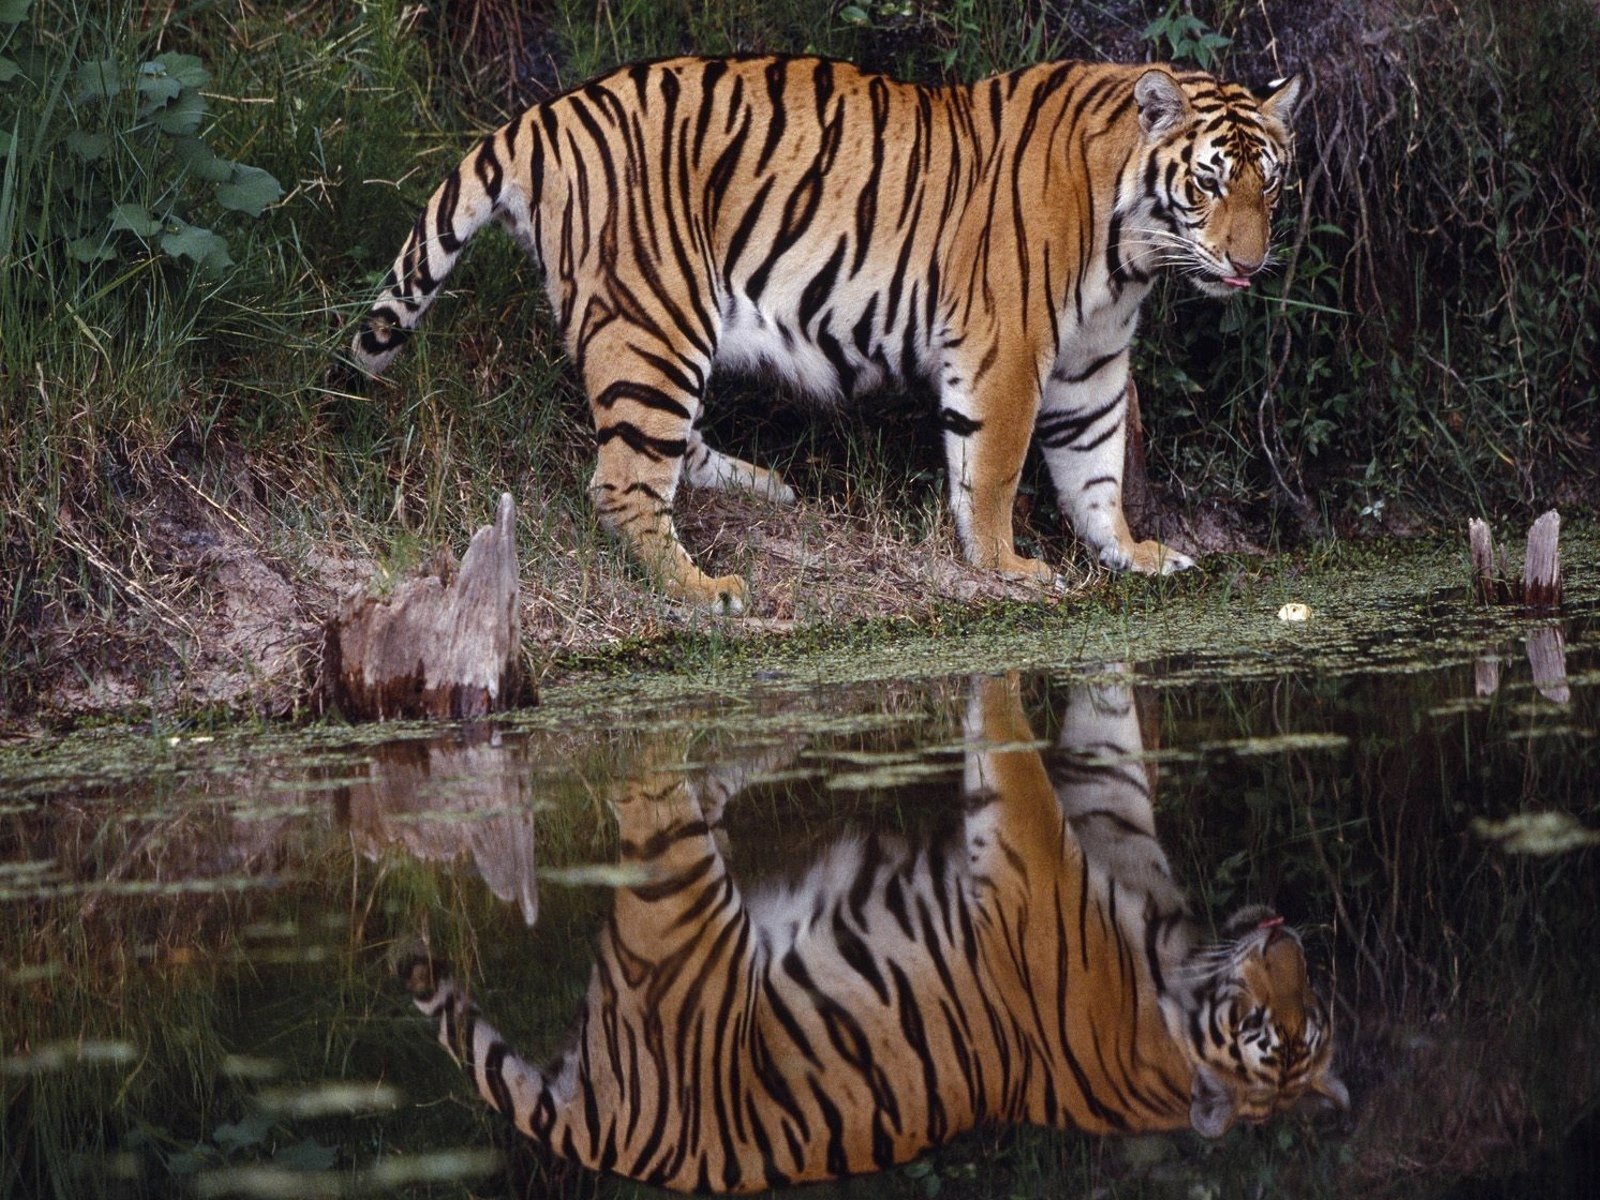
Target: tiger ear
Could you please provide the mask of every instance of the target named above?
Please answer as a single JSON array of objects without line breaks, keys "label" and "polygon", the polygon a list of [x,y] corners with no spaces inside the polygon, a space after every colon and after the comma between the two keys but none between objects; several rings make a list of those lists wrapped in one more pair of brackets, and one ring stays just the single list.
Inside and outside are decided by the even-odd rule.
[{"label": "tiger ear", "polygon": [[1292,126],[1295,115],[1300,105],[1310,92],[1307,76],[1302,73],[1281,81],[1275,81],[1260,99],[1260,109],[1262,113],[1277,120],[1286,127]]},{"label": "tiger ear", "polygon": [[1158,138],[1174,129],[1190,112],[1189,101],[1176,80],[1164,70],[1153,69],[1144,73],[1136,82],[1134,94],[1138,107],[1141,128],[1147,137]]},{"label": "tiger ear", "polygon": [[1213,1139],[1221,1137],[1234,1123],[1237,1113],[1237,1104],[1231,1092],[1204,1065],[1196,1068],[1191,1088],[1190,1118],[1192,1127],[1202,1136]]}]

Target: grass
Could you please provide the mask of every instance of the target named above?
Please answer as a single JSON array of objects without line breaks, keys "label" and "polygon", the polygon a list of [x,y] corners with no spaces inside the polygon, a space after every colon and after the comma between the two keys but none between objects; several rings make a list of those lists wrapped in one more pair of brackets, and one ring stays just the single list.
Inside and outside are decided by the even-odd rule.
[{"label": "grass", "polygon": [[[301,712],[318,622],[341,591],[463,541],[505,489],[519,500],[528,635],[543,657],[585,657],[693,634],[706,623],[653,597],[627,557],[597,529],[584,492],[591,465],[590,417],[550,330],[535,270],[502,239],[484,238],[390,381],[354,389],[329,368],[422,199],[474,135],[526,102],[625,59],[688,50],[814,49],[926,79],[967,78],[1046,54],[1130,58],[1154,52],[1143,33],[1168,5],[1120,0],[1089,10],[965,0],[905,6],[724,0],[708,5],[467,2],[428,8],[387,0],[290,10],[269,2],[198,3],[155,28],[138,8],[37,0],[24,24],[0,27],[6,57],[25,44],[51,68],[4,113],[37,130],[0,161],[0,541],[0,712],[222,705],[281,716]],[[1595,328],[1595,33],[1587,5],[1569,0],[1537,24],[1490,0],[1414,0],[1379,56],[1360,51],[1324,75],[1303,136],[1302,187],[1284,233],[1283,293],[1221,308],[1163,288],[1151,303],[1137,355],[1154,480],[1181,521],[1219,504],[1247,517],[1254,539],[1398,528],[1596,501],[1596,387],[1584,350]],[[943,505],[941,458],[917,396],[834,421],[770,407],[737,380],[718,381],[711,402],[716,443],[786,471],[803,495],[796,513],[738,500],[689,497],[680,523],[708,566],[751,573],[766,632],[898,615],[926,625],[952,607],[1018,598],[956,562]],[[258,217],[215,210],[125,129],[89,189],[85,163],[59,139],[110,117],[74,91],[80,64],[110,58],[131,67],[170,52],[195,54],[211,73],[201,133],[217,153],[271,174],[285,195]],[[117,234],[118,261],[83,264],[62,251],[67,239],[112,194],[151,205],[178,195],[225,240],[236,268],[208,274]],[[1227,38],[1221,69],[1251,79],[1271,73],[1269,46],[1309,59],[1363,10],[1356,4],[1289,8],[1268,31],[1260,5],[1193,4],[1203,24]],[[1034,463],[1024,484],[1023,543],[1094,578],[1056,518]]]}]

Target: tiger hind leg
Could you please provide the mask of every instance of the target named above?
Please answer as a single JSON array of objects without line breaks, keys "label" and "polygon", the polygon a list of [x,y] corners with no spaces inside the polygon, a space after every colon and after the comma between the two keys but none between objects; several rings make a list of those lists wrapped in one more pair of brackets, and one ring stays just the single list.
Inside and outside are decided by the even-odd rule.
[{"label": "tiger hind leg", "polygon": [[585,382],[596,423],[598,456],[589,491],[602,526],[626,541],[639,562],[656,578],[668,596],[692,605],[736,616],[746,610],[749,600],[748,584],[738,575],[710,576],[698,569],[679,539],[670,512],[694,433],[692,426],[710,363],[698,364],[669,349],[647,350],[638,345],[638,330],[616,324],[594,339],[583,354]]},{"label": "tiger hind leg", "polygon": [[785,506],[795,504],[797,496],[778,473],[715,450],[706,444],[697,429],[691,431],[685,461],[688,480],[696,488],[728,491],[743,490]]}]

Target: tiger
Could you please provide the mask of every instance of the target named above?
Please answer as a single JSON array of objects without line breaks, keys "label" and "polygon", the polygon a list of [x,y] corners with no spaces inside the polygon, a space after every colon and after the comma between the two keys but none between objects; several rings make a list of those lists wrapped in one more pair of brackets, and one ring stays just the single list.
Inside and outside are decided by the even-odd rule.
[{"label": "tiger", "polygon": [[679,486],[750,491],[786,506],[797,496],[778,473],[712,449],[698,427],[714,367],[766,371],[822,404],[840,404],[888,384],[924,384],[935,395],[957,540],[968,563],[1049,588],[1060,581],[1051,565],[1017,553],[1012,514],[1027,450],[1037,440],[1065,520],[1098,562],[1113,570],[1163,574],[1192,566],[1192,558],[1154,540],[1134,541],[1121,507],[1129,354],[1142,301],[1160,270],[1172,267],[1212,297],[1242,292],[1271,262],[1271,222],[1291,161],[1293,116],[1308,88],[1299,74],[1261,93],[1175,66],[1049,61],[967,85],[923,86],[815,56],[678,57],[623,67],[528,109],[480,141],[444,179],[419,215],[350,344],[356,367],[380,375],[429,308],[469,238],[493,220],[541,264],[553,318],[592,408],[597,454],[589,491],[601,524],[619,537],[667,595],[693,606],[740,614],[751,600],[744,577],[702,573],[680,541],[671,515]]},{"label": "tiger", "polygon": [[962,812],[945,833],[922,840],[875,832],[837,838],[797,880],[740,888],[719,842],[724,804],[741,788],[738,771],[686,772],[683,747],[661,749],[613,799],[622,867],[637,873],[615,893],[583,1006],[565,1045],[544,1069],[511,1050],[446,966],[418,945],[399,956],[398,975],[444,1048],[470,1072],[480,1095],[534,1142],[586,1167],[681,1191],[738,1193],[888,1169],[981,1124],[1029,1123],[1101,1134],[1193,1130],[1212,1138],[1316,1096],[1348,1107],[1348,1092],[1332,1069],[1334,1036],[1328,1007],[1310,983],[1301,938],[1268,908],[1242,908],[1212,944],[1184,900],[1157,839],[1132,692],[1120,681],[1079,694],[1048,763],[1033,736],[1015,677],[975,680],[965,709]]}]

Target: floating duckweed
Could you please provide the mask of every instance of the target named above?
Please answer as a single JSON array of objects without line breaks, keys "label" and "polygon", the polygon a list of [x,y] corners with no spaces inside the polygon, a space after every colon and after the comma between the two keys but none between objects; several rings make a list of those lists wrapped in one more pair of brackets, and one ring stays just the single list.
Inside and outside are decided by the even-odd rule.
[{"label": "floating duckweed", "polygon": [[95,895],[133,897],[220,894],[256,889],[275,888],[298,880],[298,876],[284,875],[243,876],[165,881],[159,880],[105,880],[64,883],[42,883],[29,887],[0,887],[0,902],[27,900],[48,900]]},{"label": "floating duckweed", "polygon": [[201,1173],[195,1179],[195,1193],[204,1200],[230,1196],[242,1196],[265,1200],[307,1200],[374,1195],[412,1185],[452,1183],[488,1175],[502,1168],[502,1157],[494,1151],[471,1149],[386,1157],[363,1171],[306,1171],[271,1165],[225,1168]]},{"label": "floating duckweed", "polygon": [[951,765],[918,761],[886,765],[875,770],[841,773],[827,778],[826,786],[830,791],[859,791],[890,788],[932,777],[949,775],[958,768]]},{"label": "floating duckweed", "polygon": [[219,1068],[221,1075],[237,1079],[260,1082],[275,1078],[281,1074],[282,1069],[280,1064],[272,1060],[253,1056],[230,1053],[223,1058]]},{"label": "floating duckweed", "polygon": [[30,1053],[0,1059],[0,1075],[18,1077],[83,1065],[117,1065],[130,1063],[139,1059],[139,1052],[133,1044],[122,1040],[81,1039],[51,1042],[40,1046]]},{"label": "floating duckweed", "polygon": [[1303,751],[1343,749],[1350,744],[1350,739],[1343,734],[1316,732],[1302,732],[1263,737],[1244,738],[1203,744],[1201,749],[1206,752],[1225,752],[1241,755],[1268,755]]},{"label": "floating duckweed", "polygon": [[629,887],[648,882],[653,878],[653,872],[643,864],[633,863],[599,863],[566,867],[540,868],[537,873],[541,880],[563,886],[578,886]]},{"label": "floating duckweed", "polygon": [[327,1081],[310,1085],[269,1089],[257,1094],[255,1098],[263,1110],[283,1118],[294,1119],[314,1118],[331,1115],[351,1115],[391,1110],[398,1106],[402,1098],[398,1089],[383,1082]]},{"label": "floating duckweed", "polygon": [[1482,839],[1496,842],[1508,853],[1549,856],[1600,844],[1600,831],[1586,827],[1570,814],[1560,811],[1515,814],[1499,821],[1478,817],[1471,822],[1471,831]]}]

